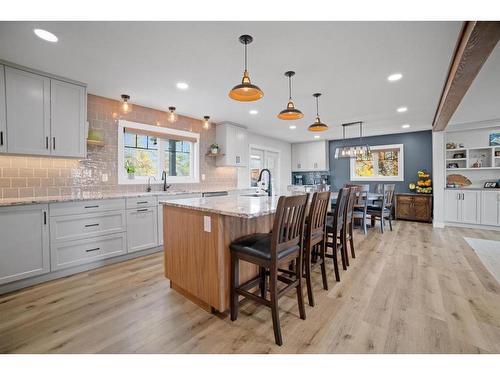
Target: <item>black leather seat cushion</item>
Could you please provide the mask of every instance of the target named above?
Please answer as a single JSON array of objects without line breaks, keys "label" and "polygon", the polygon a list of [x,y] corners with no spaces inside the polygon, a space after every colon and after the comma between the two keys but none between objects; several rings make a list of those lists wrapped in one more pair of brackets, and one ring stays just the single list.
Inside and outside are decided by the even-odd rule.
[{"label": "black leather seat cushion", "polygon": [[[230,244],[231,251],[244,254],[258,258],[269,260],[271,259],[271,241],[272,233],[258,233],[245,236],[237,239]],[[281,259],[297,251],[301,248],[297,245],[290,248],[283,250],[278,253],[278,259]]]}]

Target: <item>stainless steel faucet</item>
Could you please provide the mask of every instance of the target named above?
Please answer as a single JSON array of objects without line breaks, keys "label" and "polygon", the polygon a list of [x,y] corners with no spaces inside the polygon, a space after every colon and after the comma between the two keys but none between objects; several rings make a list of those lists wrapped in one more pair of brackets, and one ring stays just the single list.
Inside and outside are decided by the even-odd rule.
[{"label": "stainless steel faucet", "polygon": [[152,191],[151,182],[151,178],[153,178],[156,182],[156,178],[153,176],[151,176],[148,178],[147,189],[146,188],[147,192],[151,192]]},{"label": "stainless steel faucet", "polygon": [[268,174],[268,185],[267,189],[264,189],[265,192],[267,192],[268,196],[272,196],[272,190],[271,177],[271,173],[269,169],[265,168],[260,171],[260,172],[257,183],[261,182],[262,180],[262,175],[265,170]]},{"label": "stainless steel faucet", "polygon": [[163,187],[163,191],[167,191],[168,187],[169,189],[171,185],[167,185],[166,178],[167,176],[166,171],[163,171],[162,174]]}]

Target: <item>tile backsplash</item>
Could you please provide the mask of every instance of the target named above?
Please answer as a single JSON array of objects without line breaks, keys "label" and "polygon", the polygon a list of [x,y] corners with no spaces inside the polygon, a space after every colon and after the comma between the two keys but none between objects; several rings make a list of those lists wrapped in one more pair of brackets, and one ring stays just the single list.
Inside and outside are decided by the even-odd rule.
[{"label": "tile backsplash", "polygon": [[[167,112],[134,105],[131,113],[124,116],[120,115],[120,101],[88,94],[88,116],[89,128],[103,131],[105,146],[88,145],[87,159],[78,160],[74,159],[28,156],[0,155],[0,198],[34,197],[47,196],[72,195],[87,192],[101,192],[105,193],[145,191],[146,185],[118,185],[117,145],[118,139],[117,125],[120,118],[126,120],[153,125],[191,131],[200,133],[200,174],[205,174],[205,180],[195,184],[172,184],[172,190],[219,190],[237,187],[237,172],[235,168],[224,168],[216,167],[214,158],[204,157],[210,144],[215,142],[215,125],[211,124],[210,130],[203,129],[202,121],[184,116],[178,116],[178,120],[173,125],[167,122]],[[108,182],[102,182],[102,174],[108,174]],[[154,189],[158,190],[162,187],[155,184]]]}]

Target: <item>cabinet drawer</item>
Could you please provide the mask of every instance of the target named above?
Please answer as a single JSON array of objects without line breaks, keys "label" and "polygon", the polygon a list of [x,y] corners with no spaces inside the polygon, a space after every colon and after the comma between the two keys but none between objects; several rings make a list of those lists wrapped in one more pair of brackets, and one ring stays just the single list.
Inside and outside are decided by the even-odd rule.
[{"label": "cabinet drawer", "polygon": [[112,211],[108,212],[74,215],[61,216],[51,217],[50,225],[51,243],[57,242],[81,239],[122,232],[126,230],[126,223],[125,210],[120,211]]},{"label": "cabinet drawer", "polygon": [[90,239],[85,239],[51,244],[51,269],[56,270],[80,265],[111,257],[117,256],[126,253],[126,237],[125,232],[111,235],[103,236]]},{"label": "cabinet drawer", "polygon": [[399,196],[398,194],[397,199],[397,203],[412,203],[414,201],[414,197],[412,196],[405,196],[403,195]]},{"label": "cabinet drawer", "polygon": [[125,209],[125,199],[104,199],[100,200],[93,200],[73,202],[68,202],[54,203],[50,204],[50,213],[51,217],[66,215],[73,215],[97,212],[100,212],[116,210],[121,210]]},{"label": "cabinet drawer", "polygon": [[157,202],[157,200],[156,196],[146,196],[142,197],[132,197],[126,198],[126,207],[127,209],[131,209],[145,207],[151,207],[156,206]]}]

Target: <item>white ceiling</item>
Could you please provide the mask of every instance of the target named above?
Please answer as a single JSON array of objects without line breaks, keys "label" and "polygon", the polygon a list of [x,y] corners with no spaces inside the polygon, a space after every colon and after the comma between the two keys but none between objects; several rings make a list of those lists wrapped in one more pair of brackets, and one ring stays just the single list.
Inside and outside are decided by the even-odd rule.
[{"label": "white ceiling", "polygon": [[[254,132],[293,142],[312,140],[312,134],[306,130],[315,115],[313,92],[321,92],[320,113],[322,121],[330,125],[330,130],[322,134],[323,139],[341,138],[340,123],[359,120],[365,121],[365,134],[379,134],[430,129],[461,24],[457,22],[0,22],[0,58],[87,83],[90,93],[118,99],[123,92],[129,94],[133,103],[166,110],[168,106],[175,105],[179,113],[199,118],[209,114],[214,121],[232,121],[246,126]],[[228,91],[241,80],[243,61],[243,47],[238,41],[238,36],[245,33],[251,34],[255,40],[249,47],[249,69],[252,82],[262,88],[265,94],[262,100],[252,103],[235,102],[228,98]],[[293,81],[295,105],[306,114],[302,120],[290,122],[277,119],[276,114],[285,107],[287,100],[287,81],[283,74],[287,70],[297,71]],[[54,44],[41,41],[31,31],[36,27],[47,29],[59,36],[59,42]],[[389,83],[386,76],[399,71],[405,75],[400,82]],[[178,90],[175,85],[178,81],[188,82],[191,87],[185,91]],[[409,108],[403,115],[395,111],[401,105]],[[247,112],[256,108],[260,113],[254,117]],[[400,128],[405,122],[412,125],[407,131]],[[296,130],[287,129],[291,122],[298,126]]]},{"label": "white ceiling", "polygon": [[472,84],[450,121],[450,125],[488,121],[495,120],[500,123],[500,45],[498,43]]}]

